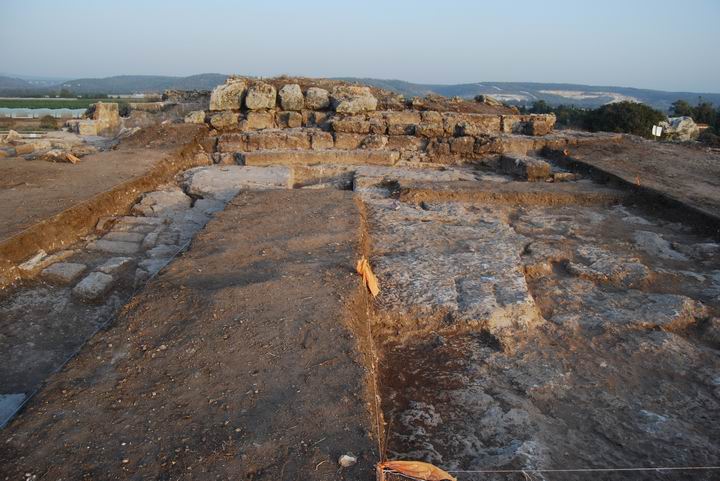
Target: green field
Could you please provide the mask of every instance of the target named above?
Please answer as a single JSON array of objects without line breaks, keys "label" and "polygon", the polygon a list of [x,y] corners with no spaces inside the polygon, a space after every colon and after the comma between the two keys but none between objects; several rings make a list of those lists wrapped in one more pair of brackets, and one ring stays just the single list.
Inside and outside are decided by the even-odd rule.
[{"label": "green field", "polygon": [[[6,99],[0,98],[0,108],[44,108],[57,109],[61,108],[76,109],[86,108],[99,101],[125,103],[128,99],[61,99],[39,98],[13,99]],[[142,102],[142,99],[133,99],[132,102]]]}]

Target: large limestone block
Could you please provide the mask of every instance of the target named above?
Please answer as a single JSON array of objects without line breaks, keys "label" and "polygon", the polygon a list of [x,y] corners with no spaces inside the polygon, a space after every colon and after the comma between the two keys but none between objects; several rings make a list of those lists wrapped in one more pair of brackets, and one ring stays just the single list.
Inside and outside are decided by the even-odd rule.
[{"label": "large limestone block", "polygon": [[347,113],[352,114],[371,111],[376,111],[378,102],[368,87],[360,86],[338,86],[333,89],[331,98],[333,107],[337,113]]},{"label": "large limestone block", "polygon": [[269,84],[260,82],[252,85],[248,88],[245,100],[246,107],[250,110],[265,110],[274,109],[276,105],[276,101],[277,93],[275,87]]},{"label": "large limestone block", "polygon": [[553,114],[548,114],[546,115],[532,115],[526,127],[526,134],[534,136],[542,136],[550,134],[553,130],[556,122],[556,116]]},{"label": "large limestone block", "polygon": [[93,302],[101,300],[113,286],[114,280],[113,276],[100,272],[92,272],[79,283],[75,287],[72,292],[74,296],[75,296],[82,301],[89,302]]},{"label": "large limestone block", "polygon": [[184,118],[184,122],[186,123],[203,124],[205,121],[205,111],[200,110],[198,111],[193,111],[188,113]]},{"label": "large limestone block", "polygon": [[80,120],[77,124],[77,133],[82,136],[94,136],[98,135],[98,129],[96,124],[94,120],[88,120]]},{"label": "large limestone block", "polygon": [[242,130],[252,130],[271,129],[275,127],[275,115],[271,112],[256,112],[252,111],[247,113],[246,119],[242,124]]},{"label": "large limestone block", "polygon": [[392,111],[384,112],[383,116],[389,126],[401,124],[417,124],[421,122],[421,116],[420,112],[408,110],[409,111]]},{"label": "large limestone block", "polygon": [[400,159],[400,153],[386,150],[361,149],[349,150],[333,150],[312,150],[308,151],[298,150],[260,151],[243,154],[243,160],[246,165],[251,166],[303,165],[328,164],[382,165],[393,165]]},{"label": "large limestone block", "polygon": [[335,148],[340,149],[350,150],[357,149],[360,147],[366,136],[361,134],[340,133],[336,132],[334,135]]},{"label": "large limestone block", "polygon": [[300,86],[297,84],[287,84],[280,89],[279,93],[280,103],[283,110],[288,111],[299,111],[303,109],[304,105],[304,98]]},{"label": "large limestone block", "polygon": [[663,129],[663,136],[669,140],[680,141],[689,141],[697,139],[700,132],[699,128],[692,118],[686,116],[684,117],[675,117],[669,118],[667,122],[661,122],[660,125]]},{"label": "large limestone block", "polygon": [[370,122],[365,119],[364,116],[352,116],[354,117],[337,118],[331,121],[331,127],[334,132],[362,134],[368,134],[370,131]]},{"label": "large limestone block", "polygon": [[312,110],[322,110],[327,109],[330,105],[330,100],[328,91],[324,89],[316,87],[311,87],[306,90],[305,105],[306,108]]},{"label": "large limestone block", "polygon": [[119,254],[126,255],[135,254],[140,251],[140,243],[123,241],[117,241],[102,239],[100,239],[88,245],[88,249],[106,252],[113,254]]},{"label": "large limestone block", "polygon": [[65,285],[73,282],[87,269],[86,265],[78,263],[58,262],[44,269],[42,272],[42,277],[49,282]]},{"label": "large limestone block", "polygon": [[95,121],[97,128],[97,133],[100,135],[108,135],[116,133],[120,127],[119,107],[117,103],[109,103],[99,102],[95,104],[95,110],[93,114],[93,120]]},{"label": "large limestone block", "polygon": [[184,175],[184,181],[185,189],[189,194],[207,199],[213,199],[225,201],[229,201],[242,190],[253,190],[286,189],[292,187],[292,170],[287,167],[279,166],[270,167],[242,166],[223,166],[201,167],[189,170]]},{"label": "large limestone block", "polygon": [[311,134],[311,147],[313,150],[317,150],[332,149],[334,146],[334,139],[331,133],[322,131],[318,131]]},{"label": "large limestone block", "polygon": [[154,217],[173,217],[179,212],[187,210],[191,208],[192,200],[179,188],[151,192],[144,194],[140,202],[133,206],[132,212],[145,216]]},{"label": "large limestone block", "polygon": [[468,155],[472,154],[474,149],[475,138],[470,136],[462,136],[450,140],[450,149],[451,153],[457,154]]},{"label": "large limestone block", "polygon": [[301,127],[303,123],[303,119],[302,114],[296,111],[283,111],[276,114],[276,122],[279,128],[296,128]]},{"label": "large limestone block", "polygon": [[238,126],[238,113],[228,110],[214,114],[210,118],[210,124],[215,128],[220,130],[234,128]]},{"label": "large limestone block", "polygon": [[224,84],[217,87],[212,91],[210,99],[210,111],[233,110],[240,110],[242,103],[242,99],[247,87],[246,82],[239,80],[230,80]]},{"label": "large limestone block", "polygon": [[244,134],[243,148],[235,151],[245,151],[247,152],[261,150],[294,149],[302,150],[303,149],[310,149],[311,144],[309,136],[307,131],[303,129],[273,129],[254,132],[248,132]]},{"label": "large limestone block", "polygon": [[537,180],[544,180],[550,175],[551,169],[550,165],[543,160],[525,155],[513,154],[504,154],[500,160],[500,168],[502,172],[508,174],[532,181]]}]

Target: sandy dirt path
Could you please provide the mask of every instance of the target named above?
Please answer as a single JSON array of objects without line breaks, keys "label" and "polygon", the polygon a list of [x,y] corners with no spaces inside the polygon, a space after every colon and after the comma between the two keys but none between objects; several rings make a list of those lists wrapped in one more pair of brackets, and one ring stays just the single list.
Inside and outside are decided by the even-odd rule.
[{"label": "sandy dirt path", "polygon": [[[365,373],[351,325],[363,320],[365,295],[353,268],[359,249],[360,218],[351,192],[292,190],[242,193],[198,235],[189,251],[174,262],[125,307],[114,326],[96,336],[83,350],[4,431],[0,451],[0,479],[20,479],[28,472],[42,479],[370,479],[377,456],[365,389]],[[346,452],[358,456],[358,464],[345,470],[337,466],[338,457]]]}]

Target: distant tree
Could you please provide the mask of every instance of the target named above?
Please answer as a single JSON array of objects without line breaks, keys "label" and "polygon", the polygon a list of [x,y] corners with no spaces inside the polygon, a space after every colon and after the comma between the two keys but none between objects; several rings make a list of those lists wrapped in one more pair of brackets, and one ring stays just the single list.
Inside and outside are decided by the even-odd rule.
[{"label": "distant tree", "polygon": [[691,105],[687,101],[683,100],[678,100],[673,102],[671,107],[670,112],[672,116],[693,116],[693,109]]},{"label": "distant tree", "polygon": [[544,100],[537,100],[533,102],[531,109],[533,113],[544,114],[551,113],[553,110],[549,104]]},{"label": "distant tree", "polygon": [[573,105],[568,106],[566,105],[560,105],[553,109],[556,116],[556,122],[560,125],[568,127],[584,128],[586,122],[586,118],[590,115],[590,110],[579,108]]},{"label": "distant tree", "polygon": [[119,102],[119,115],[122,117],[129,117],[131,113],[131,108],[128,102]]},{"label": "distant tree", "polygon": [[702,101],[702,98],[699,98],[698,105],[693,108],[692,117],[695,122],[708,124],[713,126],[716,122],[717,114],[712,103]]},{"label": "distant tree", "polygon": [[599,108],[589,112],[585,120],[585,127],[592,131],[602,131],[628,133],[650,138],[652,126],[667,118],[663,113],[652,108],[644,104],[626,101],[616,103],[607,104]]},{"label": "distant tree", "polygon": [[64,98],[70,98],[74,97],[73,92],[66,88],[62,88],[59,93],[59,97]]}]

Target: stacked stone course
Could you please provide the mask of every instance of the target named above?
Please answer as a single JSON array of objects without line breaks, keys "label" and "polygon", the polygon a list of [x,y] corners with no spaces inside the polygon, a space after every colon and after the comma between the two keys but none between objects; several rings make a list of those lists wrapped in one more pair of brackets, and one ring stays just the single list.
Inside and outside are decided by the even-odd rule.
[{"label": "stacked stone course", "polygon": [[546,144],[535,142],[534,137],[543,137],[543,141],[550,141],[555,122],[555,115],[525,115],[506,113],[509,108],[494,114],[428,110],[421,102],[404,102],[393,97],[378,99],[369,87],[340,84],[326,88],[273,81],[263,81],[232,77],[211,93],[209,115],[196,113],[185,120],[194,123],[206,118],[211,127],[219,131],[216,160],[231,163],[242,158],[243,153],[261,150],[386,150],[399,152],[401,160],[417,160],[447,163],[457,163],[516,150],[519,154],[542,147]]}]

